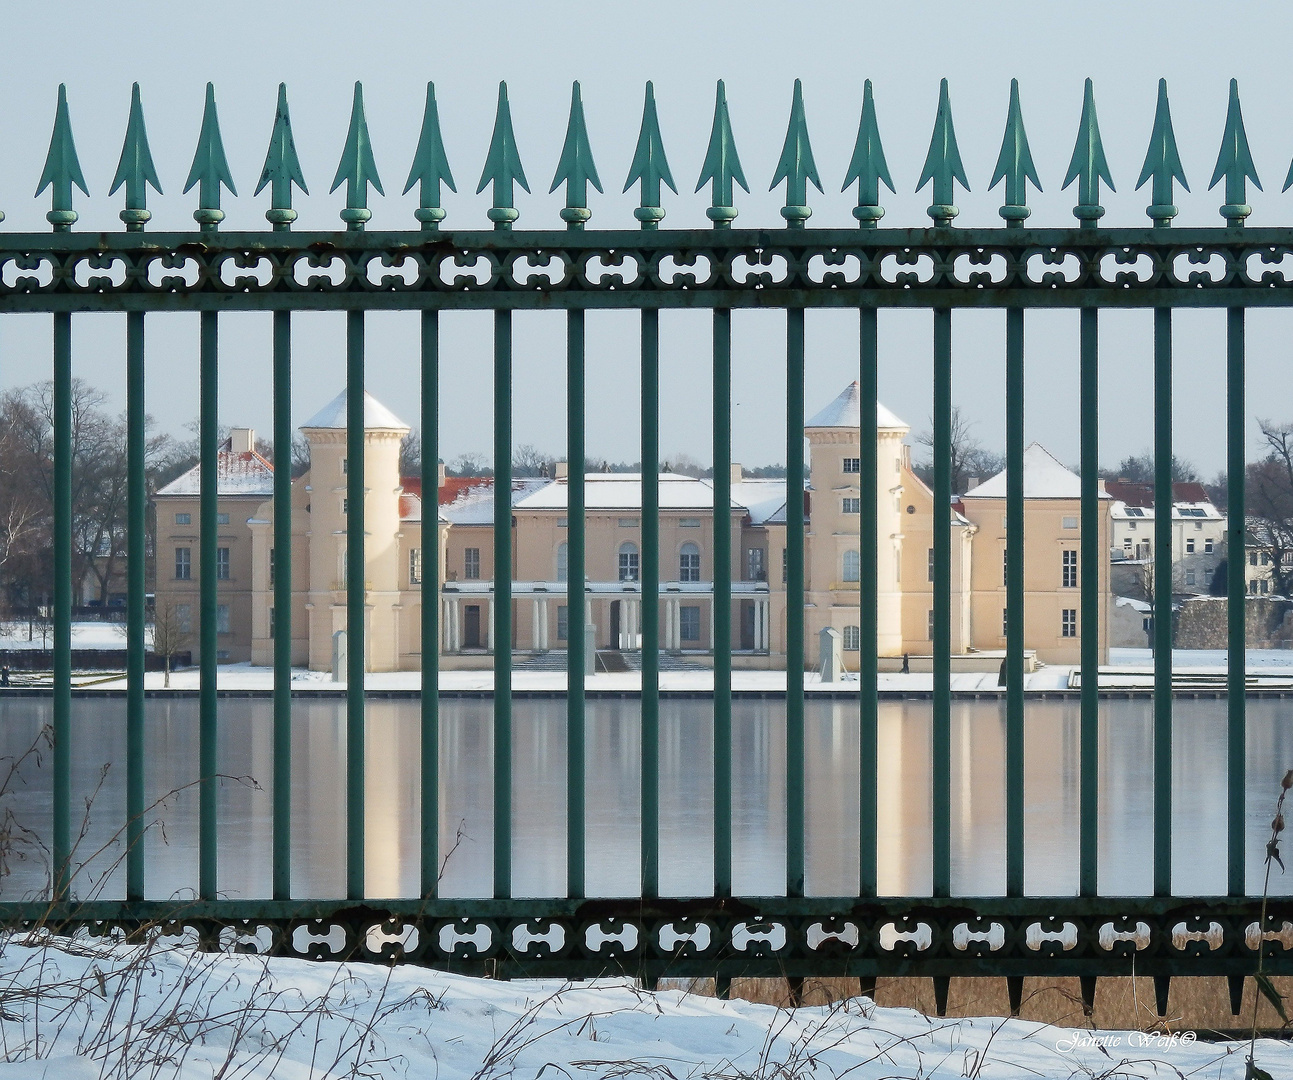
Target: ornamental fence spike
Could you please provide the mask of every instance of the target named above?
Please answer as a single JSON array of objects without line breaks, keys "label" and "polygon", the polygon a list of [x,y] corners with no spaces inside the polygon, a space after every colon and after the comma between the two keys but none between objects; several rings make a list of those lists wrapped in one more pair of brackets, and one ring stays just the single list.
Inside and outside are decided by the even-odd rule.
[{"label": "ornamental fence spike", "polygon": [[199,206],[193,216],[203,230],[215,229],[226,215],[220,208],[222,183],[236,197],[236,189],[230,172],[222,142],[213,85],[208,81],[202,122],[194,158],[183,192],[188,193],[196,184],[199,189]]},{"label": "ornamental fence spike", "polygon": [[960,210],[954,205],[954,183],[959,181],[965,190],[970,191],[957,145],[948,92],[948,81],[945,77],[941,81],[939,102],[929,149],[921,175],[915,190],[919,192],[927,182],[932,182],[932,204],[927,211],[936,226],[949,226]]},{"label": "ornamental fence spike", "polygon": [[1140,177],[1136,185],[1137,190],[1152,179],[1151,192],[1152,204],[1145,210],[1156,226],[1169,226],[1179,211],[1173,203],[1173,182],[1178,179],[1187,193],[1189,189],[1177,148],[1170,112],[1166,80],[1160,78],[1155,116],[1148,149]]},{"label": "ornamental fence spike", "polygon": [[305,195],[309,195],[294,143],[285,83],[280,82],[274,122],[266,157],[258,184],[253,194],[258,194],[268,185],[271,191],[271,207],[264,216],[278,229],[287,229],[298,215],[292,207],[292,184],[296,185]]},{"label": "ornamental fence spike", "polygon": [[773,190],[781,181],[786,180],[786,204],[780,211],[790,227],[801,227],[811,214],[811,209],[807,204],[807,186],[810,181],[819,192],[823,191],[813,156],[805,115],[801,80],[795,79],[791,111],[780,160],[769,190]]},{"label": "ornamental fence spike", "polygon": [[453,192],[457,191],[443,142],[433,81],[428,83],[424,114],[419,139],[404,191],[406,195],[415,184],[419,184],[419,206],[414,215],[426,228],[436,228],[446,215],[441,203],[443,185]]},{"label": "ornamental fence spike", "polygon": [[109,192],[110,197],[124,184],[126,191],[126,207],[119,214],[128,231],[141,231],[151,215],[146,206],[147,188],[150,184],[158,194],[162,193],[150,149],[142,110],[139,83],[133,84],[127,128],[121,155]]},{"label": "ornamental fence spike", "polygon": [[718,80],[713,122],[707,153],[695,191],[699,192],[707,183],[711,183],[711,207],[706,210],[707,215],[717,228],[728,227],[739,213],[733,205],[734,182],[748,193],[749,188],[743,173],[733,136],[723,80]]},{"label": "ornamental fence spike", "polygon": [[371,212],[368,208],[368,185],[372,186],[380,196],[384,194],[373,156],[364,107],[362,85],[358,80],[355,84],[348,134],[330,192],[335,192],[342,184],[346,184],[346,207],[341,210],[339,215],[351,231],[361,230],[371,217]]},{"label": "ornamental fence spike", "polygon": [[1008,225],[1019,225],[1030,215],[1027,203],[1027,183],[1031,182],[1038,191],[1043,190],[1033,162],[1022,116],[1017,79],[1012,79],[1007,121],[1001,149],[989,187],[989,191],[1004,179],[1005,190],[1004,204],[999,212]]},{"label": "ornamental fence spike", "polygon": [[1111,192],[1115,190],[1103,148],[1093,94],[1093,81],[1088,77],[1085,82],[1084,97],[1077,139],[1062,189],[1066,189],[1074,180],[1078,180],[1078,202],[1073,211],[1081,226],[1093,228],[1105,211],[1100,204],[1100,182],[1104,182]]},{"label": "ornamental fence spike", "polygon": [[634,155],[623,190],[626,194],[634,183],[640,182],[640,204],[634,213],[644,228],[655,228],[665,215],[661,205],[661,183],[677,194],[677,189],[669,167],[660,132],[653,83],[649,80],[646,85],[642,120]]},{"label": "ornamental fence spike", "polygon": [[72,133],[65,84],[59,84],[55,122],[44,168],[35,195],[39,196],[47,186],[52,187],[52,209],[45,215],[56,231],[68,231],[79,215],[72,207],[72,189],[74,184],[88,196],[88,190],[79,162]]},{"label": "ornamental fence spike", "polygon": [[571,104],[565,140],[550,190],[554,192],[562,183],[566,183],[566,205],[559,214],[571,227],[581,227],[591,216],[587,206],[587,189],[590,183],[600,194],[603,190],[593,157],[587,131],[580,86],[577,80],[572,85]]},{"label": "ornamental fence spike", "polygon": [[520,213],[514,207],[514,186],[519,185],[526,193],[530,192],[515,140],[505,80],[500,82],[495,122],[488,154],[477,190],[477,195],[492,183],[492,208],[486,213],[497,229],[509,229]]},{"label": "ornamental fence spike", "polygon": [[896,192],[886,161],[878,129],[871,80],[867,79],[864,84],[863,106],[853,153],[841,191],[846,190],[854,181],[858,181],[858,204],[853,213],[863,227],[874,228],[885,212],[879,201],[879,191],[881,182],[892,192]]},{"label": "ornamental fence spike", "polygon": [[1258,190],[1262,189],[1251,155],[1242,115],[1237,80],[1231,79],[1227,114],[1222,142],[1213,176],[1209,184],[1209,191],[1224,177],[1226,203],[1220,209],[1220,213],[1231,227],[1242,226],[1251,212],[1251,207],[1247,205],[1246,181],[1250,178]]}]

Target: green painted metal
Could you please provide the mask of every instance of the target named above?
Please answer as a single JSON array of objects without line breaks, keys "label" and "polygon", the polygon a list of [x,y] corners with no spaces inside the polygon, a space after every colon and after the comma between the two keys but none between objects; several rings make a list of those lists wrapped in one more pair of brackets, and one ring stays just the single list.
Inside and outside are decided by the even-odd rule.
[{"label": "green painted metal", "polygon": [[874,104],[872,84],[868,78],[864,85],[863,105],[853,153],[841,191],[846,190],[853,181],[858,181],[858,204],[853,213],[863,227],[875,228],[885,212],[880,203],[879,187],[882,182],[892,192],[896,191],[890,176],[879,133]]},{"label": "green painted metal", "polygon": [[71,702],[72,514],[73,432],[70,313],[54,314],[53,426],[54,448],[53,625],[54,663],[53,680],[53,778],[52,895],[55,900],[67,899],[73,874],[72,859],[74,853],[71,830],[71,763],[72,759]]},{"label": "green painted metal", "polygon": [[[1080,311],[1079,348],[1079,409],[1081,494],[1080,571],[1081,589],[1080,640],[1079,809],[1079,891],[1082,896],[1094,896],[1098,893],[1099,797],[1099,688],[1101,563],[1109,556],[1100,536],[1099,465],[1099,311],[1091,307]],[[1094,227],[1094,218],[1085,218],[1081,224]]]},{"label": "green painted metal", "polygon": [[494,455],[493,590],[492,625],[494,681],[494,755],[493,830],[494,896],[499,899],[511,897],[512,845],[512,626],[512,581],[513,569],[511,496],[512,482],[512,313],[498,310],[494,318]]},{"label": "green painted metal", "polygon": [[584,464],[586,460],[585,431],[585,312],[567,312],[567,635],[567,896],[584,897],[586,889],[586,782],[585,647],[583,585],[585,578],[585,517]]},{"label": "green painted metal", "polygon": [[730,897],[732,888],[732,735],[731,688],[732,684],[731,627],[732,582],[731,443],[731,311],[716,309],[713,313],[712,433],[713,445],[713,591],[711,632],[713,639],[714,678],[713,733],[714,896]]},{"label": "green painted metal", "polygon": [[1105,211],[1100,204],[1100,185],[1102,181],[1111,191],[1115,189],[1102,144],[1094,98],[1092,80],[1088,78],[1085,83],[1084,97],[1078,135],[1062,188],[1067,189],[1074,180],[1078,180],[1078,202],[1073,211],[1083,228],[1094,228]]},{"label": "green painted metal", "polygon": [[1178,212],[1173,200],[1173,184],[1177,179],[1188,193],[1189,189],[1177,148],[1170,112],[1166,80],[1160,78],[1156,111],[1149,145],[1143,167],[1136,186],[1137,190],[1150,180],[1152,204],[1145,211],[1156,226],[1168,226]]},{"label": "green painted metal", "polygon": [[425,108],[419,139],[404,191],[405,195],[415,184],[419,184],[419,206],[414,215],[425,229],[436,229],[446,215],[441,203],[443,185],[456,194],[457,189],[452,175],[442,137],[435,91],[433,82],[428,82]]},{"label": "green painted metal", "polygon": [[1246,891],[1245,825],[1246,821],[1246,593],[1246,502],[1245,421],[1246,404],[1245,367],[1245,309],[1232,307],[1227,313],[1227,675],[1227,892],[1232,896],[1243,896]]},{"label": "green painted metal", "polygon": [[109,192],[112,196],[123,184],[126,189],[126,206],[120,216],[128,231],[141,231],[151,216],[146,207],[147,187],[150,183],[158,194],[162,194],[148,142],[140,97],[139,83],[133,83],[132,98],[123,149]]},{"label": "green painted metal", "polygon": [[275,312],[273,326],[273,442],[276,466],[273,487],[274,524],[273,533],[273,656],[274,678],[273,709],[273,893],[278,900],[291,897],[292,702],[291,695],[292,661],[292,477],[291,312]]},{"label": "green painted metal", "polygon": [[717,84],[714,116],[707,152],[695,190],[699,192],[707,183],[711,184],[711,207],[706,211],[715,228],[728,228],[738,214],[733,197],[735,183],[748,193],[749,188],[743,173],[732,130],[724,83],[720,79]]},{"label": "green painted metal", "polygon": [[787,183],[786,204],[780,211],[790,227],[801,227],[811,214],[811,209],[807,204],[807,186],[810,181],[819,192],[823,191],[813,156],[806,122],[801,81],[796,78],[790,117],[781,155],[769,190],[773,190],[783,180]]},{"label": "green painted metal", "polygon": [[441,545],[438,521],[440,440],[439,423],[440,328],[438,312],[426,311],[421,316],[421,466],[422,528],[421,534],[422,568],[421,593],[421,758],[420,777],[421,895],[425,898],[437,897],[440,868],[439,828],[440,816],[440,735],[439,712],[441,627]]},{"label": "green painted metal", "polygon": [[207,901],[217,897],[218,873],[217,827],[219,730],[217,697],[218,629],[217,553],[218,543],[218,313],[205,311],[200,315],[199,368],[199,627],[199,897]]},{"label": "green painted metal", "polygon": [[360,900],[365,896],[366,744],[365,678],[367,669],[366,573],[365,528],[366,513],[365,364],[365,312],[353,309],[346,314],[347,429],[346,444],[346,716],[347,898]]},{"label": "green painted metal", "polygon": [[[804,309],[787,309],[786,384],[787,453],[786,518],[787,583],[786,789],[786,895],[803,896],[805,890],[806,805],[805,800],[806,768],[805,754],[804,675],[803,519],[805,324]],[[792,564],[798,569],[797,589],[791,590],[789,569]]]},{"label": "green painted metal", "polygon": [[936,226],[949,226],[960,210],[954,205],[954,183],[959,182],[966,191],[970,190],[965,174],[956,139],[950,104],[947,79],[942,79],[940,87],[940,94],[933,133],[923,169],[915,190],[919,192],[927,182],[932,182],[932,203],[927,212]]},{"label": "green painted metal", "polygon": [[183,190],[186,194],[197,184],[199,192],[199,206],[193,216],[203,231],[214,231],[225,216],[221,208],[221,185],[227,187],[231,195],[237,196],[236,189],[224,150],[219,123],[213,84],[208,82],[199,138],[193,161]]},{"label": "green painted metal", "polygon": [[1172,873],[1172,643],[1172,507],[1173,503],[1172,470],[1172,312],[1170,308],[1154,309],[1154,508],[1155,518],[1153,568],[1154,699],[1153,704],[1154,754],[1154,796],[1153,831],[1154,895],[1170,896]]},{"label": "green painted metal", "polygon": [[570,112],[565,140],[550,190],[554,192],[562,183],[566,184],[566,204],[560,214],[570,228],[581,228],[591,215],[587,207],[587,191],[589,184],[600,193],[603,189],[597,171],[588,137],[579,82],[573,82]]},{"label": "green painted metal", "polygon": [[860,438],[860,556],[861,560],[859,680],[860,692],[859,799],[859,896],[874,897],[878,890],[878,576],[879,536],[878,529],[879,467],[877,439],[865,437],[878,423],[878,313],[874,307],[862,307],[859,312],[859,362]]},{"label": "green painted metal", "polygon": [[295,146],[285,83],[280,83],[274,121],[269,145],[260,178],[253,194],[257,195],[268,185],[271,191],[271,206],[264,216],[278,230],[287,230],[298,215],[292,207],[292,184],[296,185],[307,196],[308,191]]},{"label": "green painted metal", "polygon": [[56,232],[68,231],[79,218],[72,206],[72,186],[79,187],[84,194],[89,194],[76,151],[71,126],[65,84],[59,84],[55,121],[45,164],[35,193],[37,198],[47,186],[51,188],[52,207],[46,216]]},{"label": "green painted metal", "polygon": [[372,186],[380,196],[384,194],[373,155],[364,106],[362,84],[356,81],[347,137],[330,191],[335,192],[344,182],[346,186],[346,206],[339,214],[351,231],[362,230],[366,222],[371,219],[371,212],[368,208],[368,186]]},{"label": "green painted metal", "polygon": [[147,539],[146,512],[148,499],[145,452],[146,440],[145,385],[145,315],[139,311],[127,314],[126,337],[127,447],[127,655],[126,754],[127,787],[126,804],[126,895],[128,900],[143,900],[144,894],[145,734],[146,578]]},{"label": "green painted metal", "polygon": [[951,735],[950,731],[951,579],[951,382],[951,311],[937,308],[933,314],[933,454],[935,467],[933,509],[934,580],[933,585],[933,686],[931,752],[932,786],[932,884],[934,897],[951,896]]},{"label": "green painted metal", "polygon": [[1242,116],[1237,80],[1232,79],[1224,133],[1214,173],[1209,185],[1209,190],[1224,178],[1226,203],[1220,208],[1220,213],[1230,226],[1240,226],[1251,213],[1251,208],[1247,203],[1246,181],[1250,178],[1258,190],[1262,189],[1251,155]]},{"label": "green painted metal", "polygon": [[646,85],[642,120],[634,155],[623,190],[626,194],[635,182],[641,184],[640,206],[634,212],[643,229],[655,229],[665,215],[661,205],[661,183],[677,194],[677,190],[669,166],[660,131],[653,84],[649,80]]},{"label": "green painted metal", "polygon": [[492,206],[487,215],[497,230],[508,230],[520,215],[514,206],[514,191],[517,184],[526,192],[530,192],[514,136],[506,83],[500,81],[495,123],[485,164],[477,190],[477,195],[492,184]]},{"label": "green painted metal", "polygon": [[[640,761],[641,885],[642,897],[651,898],[659,895],[659,827],[660,805],[659,758],[660,581],[661,575],[659,531],[659,312],[645,310],[641,312],[641,367],[640,382],[641,408],[642,538],[641,589],[643,598],[641,627],[642,641],[641,738]],[[654,227],[654,222],[643,221],[643,228]]]},{"label": "green painted metal", "polygon": [[[1005,773],[1006,795],[1006,895],[1024,896],[1024,763],[1024,645],[1025,590],[1024,534],[1024,309],[1011,307],[1006,313],[1005,399],[1006,403],[1006,676],[1006,752]],[[1006,216],[1004,210],[1027,210],[1012,201],[1008,192],[1003,214],[1008,222],[1022,220]]]},{"label": "green painted metal", "polygon": [[1017,79],[1012,79],[1007,121],[1002,144],[989,188],[1004,180],[1005,192],[1005,203],[999,212],[1009,225],[1022,223],[1030,213],[1027,203],[1027,184],[1029,180],[1040,191],[1041,187],[1032,158],[1023,120]]}]

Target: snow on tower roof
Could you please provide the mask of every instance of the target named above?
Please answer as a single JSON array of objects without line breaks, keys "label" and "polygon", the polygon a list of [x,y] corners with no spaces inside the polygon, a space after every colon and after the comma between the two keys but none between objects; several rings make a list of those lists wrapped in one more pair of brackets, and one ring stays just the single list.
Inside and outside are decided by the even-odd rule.
[{"label": "snow on tower roof", "polygon": [[[1081,496],[1081,482],[1079,477],[1063,465],[1038,443],[1034,442],[1026,448],[1023,455],[1024,473],[1024,499],[1065,499],[1078,500]],[[989,498],[1006,499],[1006,469],[1002,471],[960,496],[965,499]]]},{"label": "snow on tower roof", "polygon": [[[346,428],[347,402],[347,390],[343,389],[336,397],[307,421],[299,426],[303,429],[342,429]],[[395,430],[407,432],[410,428],[387,408],[370,394],[364,391],[364,422],[366,430]]]},{"label": "snow on tower roof", "polygon": [[[807,421],[806,428],[859,428],[861,415],[859,382],[853,381],[828,405]],[[877,403],[877,429],[890,429],[909,430],[909,426],[881,403]]]}]

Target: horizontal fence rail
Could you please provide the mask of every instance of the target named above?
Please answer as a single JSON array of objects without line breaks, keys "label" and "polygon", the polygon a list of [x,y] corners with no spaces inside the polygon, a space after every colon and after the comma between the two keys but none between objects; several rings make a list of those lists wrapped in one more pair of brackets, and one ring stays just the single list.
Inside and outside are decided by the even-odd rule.
[{"label": "horizontal fence rail", "polygon": [[[715,975],[721,993],[735,976],[920,975],[934,978],[940,1009],[952,975],[1002,975],[1018,1007],[1023,976],[1079,975],[1088,1005],[1097,977],[1132,972],[1155,977],[1162,1012],[1171,975],[1211,974],[1231,977],[1232,999],[1260,961],[1266,974],[1293,974],[1293,904],[1261,898],[1245,878],[1246,750],[1243,560],[1230,561],[1225,898],[1173,895],[1171,610],[1167,589],[1155,597],[1153,896],[1111,898],[1099,883],[1099,311],[1105,307],[1153,310],[1155,506],[1162,521],[1172,505],[1172,309],[1226,308],[1229,544],[1243,551],[1245,308],[1293,306],[1293,227],[1248,227],[1247,183],[1257,181],[1233,83],[1222,147],[1211,184],[1224,182],[1223,224],[1215,228],[1173,229],[1175,184],[1185,184],[1164,83],[1139,186],[1149,184],[1148,227],[1101,228],[1100,184],[1112,189],[1089,82],[1066,184],[1078,183],[1074,228],[1026,228],[1028,183],[1039,189],[1015,85],[992,186],[1005,182],[1002,228],[954,229],[956,184],[967,189],[945,80],[919,189],[932,185],[931,228],[882,228],[881,185],[893,190],[870,82],[844,187],[858,184],[857,228],[809,228],[808,187],[820,185],[798,82],[773,187],[786,184],[782,228],[737,229],[734,190],[747,189],[722,83],[697,191],[710,185],[712,229],[663,230],[663,190],[675,191],[650,83],[626,190],[640,188],[635,229],[590,230],[589,187],[601,192],[577,83],[552,191],[565,186],[564,229],[518,231],[515,189],[529,190],[501,85],[495,129],[477,193],[492,189],[488,231],[444,229],[443,187],[455,191],[432,85],[406,190],[419,189],[416,230],[368,230],[370,190],[382,193],[358,85],[333,190],[345,186],[344,230],[292,232],[294,190],[306,191],[281,87],[270,146],[257,189],[270,188],[266,232],[220,231],[222,191],[234,195],[209,85],[198,147],[184,190],[198,188],[195,232],[146,232],[148,187],[160,194],[137,85],[113,190],[126,189],[123,233],[77,231],[72,189],[86,190],[62,88],[40,191],[51,187],[53,234],[0,233],[0,313],[47,312],[54,318],[54,573],[52,871],[47,899],[0,902],[5,924],[189,934],[207,946],[313,957],[409,961],[493,974],[583,977],[626,971],[648,980]],[[636,309],[640,314],[643,597],[659,595],[660,322],[662,309],[712,310],[714,837],[711,897],[681,900],[660,897],[660,617],[656,604],[643,604],[640,896],[609,900],[586,897],[585,614],[570,606],[567,656],[567,898],[517,899],[512,895],[512,513],[507,498],[495,498],[492,897],[466,901],[439,897],[441,579],[438,530],[423,538],[418,900],[371,898],[365,885],[365,312],[419,311],[423,492],[435,492],[439,453],[440,312],[492,310],[495,493],[511,490],[514,311],[565,309],[567,458],[585,460],[587,310]],[[292,431],[292,312],[346,311],[346,900],[301,899],[292,889],[291,633],[273,642],[273,898],[225,900],[218,876],[217,465],[220,312],[272,310],[273,445],[287,457]],[[1024,874],[1024,383],[1027,309],[1079,310],[1081,439],[1079,897],[1029,896]],[[76,899],[71,730],[72,314],[125,312],[129,450],[126,882],[124,899]],[[146,902],[144,736],[146,493],[144,481],[146,313],[200,311],[200,808],[198,898]],[[878,897],[878,341],[881,308],[931,311],[933,319],[932,897]],[[785,896],[732,896],[731,439],[734,311],[761,307],[786,311],[786,826]],[[805,332],[808,308],[857,310],[860,401],[859,874],[855,894],[805,897]],[[956,312],[964,307],[1005,309],[1006,450],[1005,896],[953,897],[951,727],[952,549],[951,425]],[[276,610],[291,612],[292,482],[288,468],[276,469],[273,488]],[[568,475],[568,580],[587,578],[586,490],[581,468]],[[1156,536],[1154,567],[1171,567],[1170,530]]]}]

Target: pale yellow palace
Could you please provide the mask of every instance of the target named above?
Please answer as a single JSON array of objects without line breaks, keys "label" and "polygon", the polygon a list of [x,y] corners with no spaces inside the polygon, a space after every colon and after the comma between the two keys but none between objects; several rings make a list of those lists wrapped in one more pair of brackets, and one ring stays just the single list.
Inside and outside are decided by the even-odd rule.
[{"label": "pale yellow palace", "polygon": [[[222,661],[269,665],[276,633],[291,632],[294,664],[324,671],[332,666],[334,634],[346,627],[346,396],[344,391],[300,428],[310,447],[310,470],[293,481],[293,603],[290,615],[273,610],[273,465],[256,453],[253,432],[235,428],[219,456],[218,653]],[[492,535],[494,488],[489,480],[440,477],[439,500],[426,500],[419,481],[399,476],[400,443],[410,428],[370,395],[365,398],[367,664],[370,671],[411,670],[421,666],[420,623],[425,521],[438,531],[441,572],[441,665],[449,669],[492,665]],[[681,664],[709,664],[715,648],[731,649],[735,667],[776,668],[785,665],[785,480],[749,478],[732,466],[733,633],[731,642],[715,642],[712,629],[713,489],[708,481],[665,471],[659,479],[661,647]],[[818,633],[829,625],[840,633],[846,667],[857,668],[859,643],[860,407],[856,382],[806,423],[810,460],[805,577],[809,664],[816,667]],[[1083,633],[1095,632],[1106,662],[1109,608],[1108,558],[1100,560],[1100,626],[1080,624],[1080,480],[1036,443],[1025,452],[1025,641],[1031,663],[1077,663]],[[931,648],[933,495],[909,465],[908,426],[881,405],[878,420],[878,624],[881,667],[927,666]],[[570,624],[566,574],[566,481],[561,464],[555,477],[517,480],[512,488],[515,664],[560,666]],[[584,617],[595,629],[597,648],[632,663],[640,647],[641,481],[637,474],[599,473],[586,476],[587,543]],[[953,665],[992,671],[1004,651],[1005,473],[973,487],[946,509],[953,522]],[[157,610],[181,631],[185,652],[198,647],[198,472],[195,468],[157,492]],[[1109,502],[1102,492],[1099,551],[1109,552]]]}]

